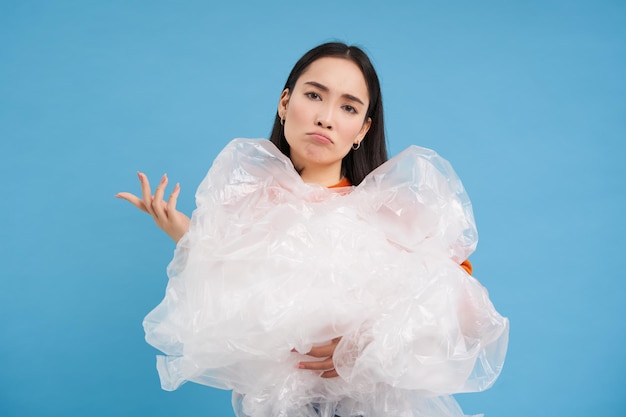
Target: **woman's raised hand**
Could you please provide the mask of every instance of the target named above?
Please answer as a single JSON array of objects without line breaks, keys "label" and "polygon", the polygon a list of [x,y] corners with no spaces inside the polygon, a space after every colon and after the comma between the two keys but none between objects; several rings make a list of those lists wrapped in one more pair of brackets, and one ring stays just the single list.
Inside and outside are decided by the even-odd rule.
[{"label": "woman's raised hand", "polygon": [[146,175],[138,171],[138,175],[141,186],[142,198],[140,198],[131,193],[125,192],[118,193],[116,197],[126,200],[139,209],[151,215],[158,227],[162,229],[166,234],[176,242],[188,231],[190,222],[189,217],[175,209],[178,196],[180,192],[180,185],[177,183],[167,202],[163,198],[168,179],[166,174],[163,175],[154,195],[151,194],[150,184]]}]

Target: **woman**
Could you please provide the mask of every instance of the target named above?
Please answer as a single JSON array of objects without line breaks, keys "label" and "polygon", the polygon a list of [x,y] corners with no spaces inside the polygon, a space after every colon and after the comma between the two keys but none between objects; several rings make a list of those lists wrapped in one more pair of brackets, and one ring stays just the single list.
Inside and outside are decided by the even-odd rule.
[{"label": "woman", "polygon": [[234,140],[220,154],[196,194],[198,206],[191,220],[175,209],[180,187],[177,183],[167,202],[163,200],[167,179],[164,175],[153,197],[147,177],[140,173],[142,199],[127,192],[118,195],[152,216],[157,224],[179,245],[168,271],[170,282],[165,299],[145,320],[146,339],[169,356],[159,358],[158,367],[164,389],[173,389],[187,380],[235,391],[233,405],[238,416],[393,416],[459,416],[463,414],[449,394],[486,389],[498,377],[506,350],[508,322],[495,312],[483,288],[466,273],[472,270],[466,259],[476,246],[476,235],[469,201],[452,168],[432,151],[413,147],[387,162],[382,103],[378,78],[369,58],[358,48],[330,42],[308,51],[293,67],[281,95],[270,141]]}]

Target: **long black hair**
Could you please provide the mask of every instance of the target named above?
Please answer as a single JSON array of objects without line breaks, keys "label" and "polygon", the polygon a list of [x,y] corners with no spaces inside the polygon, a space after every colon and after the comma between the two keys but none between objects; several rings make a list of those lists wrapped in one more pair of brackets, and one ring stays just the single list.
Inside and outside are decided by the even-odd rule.
[{"label": "long black hair", "polygon": [[[344,158],[342,162],[342,175],[348,179],[353,185],[357,185],[372,171],[388,159],[384,127],[383,108],[380,84],[377,74],[369,58],[360,48],[337,42],[330,42],[318,46],[310,50],[299,59],[291,71],[283,89],[287,89],[292,92],[298,79],[307,68],[316,60],[326,57],[338,57],[352,61],[359,67],[364,76],[367,85],[369,96],[369,104],[364,121],[369,117],[371,121],[370,128],[362,141],[359,149],[350,151]],[[290,157],[290,147],[284,135],[284,131],[279,114],[277,112],[270,137],[270,141],[280,149],[283,154]]]}]

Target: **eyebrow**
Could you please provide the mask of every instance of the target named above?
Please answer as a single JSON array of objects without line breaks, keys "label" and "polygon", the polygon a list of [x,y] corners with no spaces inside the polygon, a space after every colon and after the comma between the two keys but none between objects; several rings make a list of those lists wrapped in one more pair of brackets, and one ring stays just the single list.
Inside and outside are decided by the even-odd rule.
[{"label": "eyebrow", "polygon": [[[329,92],[329,88],[324,85],[314,81],[309,81],[304,83],[304,84],[311,85],[325,92]],[[362,104],[360,105],[364,105],[364,103],[362,100],[355,96],[350,94],[344,94],[341,96],[351,101],[353,101]]]}]

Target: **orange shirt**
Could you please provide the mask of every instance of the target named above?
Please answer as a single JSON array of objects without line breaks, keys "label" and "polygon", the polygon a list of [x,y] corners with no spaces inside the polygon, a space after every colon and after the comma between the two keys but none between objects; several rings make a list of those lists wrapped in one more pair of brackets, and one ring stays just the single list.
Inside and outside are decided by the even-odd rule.
[{"label": "orange shirt", "polygon": [[347,187],[352,185],[350,181],[345,177],[344,176],[338,183],[327,187],[328,188],[332,188]]},{"label": "orange shirt", "polygon": [[[335,188],[351,186],[352,185],[350,181],[346,178],[344,177],[336,184],[330,186],[327,188]],[[465,269],[467,273],[471,275],[473,269],[472,265],[469,260],[464,260],[460,265],[461,267]]]}]

